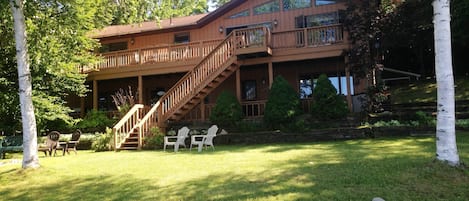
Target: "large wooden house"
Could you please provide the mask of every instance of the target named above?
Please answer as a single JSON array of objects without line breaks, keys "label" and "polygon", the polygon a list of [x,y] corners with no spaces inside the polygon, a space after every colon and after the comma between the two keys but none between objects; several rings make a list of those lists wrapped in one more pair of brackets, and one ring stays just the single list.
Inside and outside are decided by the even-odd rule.
[{"label": "large wooden house", "polygon": [[262,117],[269,89],[275,77],[281,75],[298,91],[305,111],[309,110],[315,81],[320,74],[327,74],[339,93],[343,94],[352,109],[352,96],[363,91],[365,83],[353,77],[347,66],[345,52],[350,46],[346,32],[341,24],[340,11],[345,9],[346,4],[339,0],[233,0],[211,13],[162,20],[131,25],[110,26],[98,31],[94,36],[102,43],[101,54],[103,58],[102,62],[94,66],[81,68],[82,72],[87,74],[87,79],[92,87],[92,94],[81,101],[81,112],[91,109],[116,110],[110,96],[120,89],[136,89],[139,103],[113,128],[116,135],[116,148],[124,148],[126,139],[133,133],[139,133],[138,145],[141,145],[141,138],[151,126],[166,127],[170,122],[207,120],[218,95],[223,90],[230,91],[237,95],[247,119]]}]

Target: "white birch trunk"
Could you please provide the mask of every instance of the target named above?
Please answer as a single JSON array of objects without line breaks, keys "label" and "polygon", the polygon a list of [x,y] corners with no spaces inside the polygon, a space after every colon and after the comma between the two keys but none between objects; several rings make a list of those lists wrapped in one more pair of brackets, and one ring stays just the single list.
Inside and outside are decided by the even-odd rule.
[{"label": "white birch trunk", "polygon": [[20,104],[22,120],[23,140],[23,155],[22,168],[35,168],[39,167],[37,143],[37,134],[36,123],[33,104],[32,101],[32,92],[31,77],[28,59],[25,24],[25,20],[23,12],[23,0],[10,0],[10,3],[13,15],[14,21],[15,38],[18,70]]},{"label": "white birch trunk", "polygon": [[454,87],[454,82],[452,66],[451,36],[450,21],[450,0],[433,0],[434,16],[434,22],[435,58],[435,67],[437,86],[437,114],[436,137],[436,156],[438,160],[446,162],[453,166],[459,165],[459,158],[456,144],[455,127],[455,110]]}]

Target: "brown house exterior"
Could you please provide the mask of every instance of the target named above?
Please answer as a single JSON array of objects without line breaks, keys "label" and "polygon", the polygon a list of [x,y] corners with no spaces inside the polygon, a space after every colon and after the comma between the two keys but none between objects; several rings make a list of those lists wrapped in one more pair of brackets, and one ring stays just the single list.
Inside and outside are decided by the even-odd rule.
[{"label": "brown house exterior", "polygon": [[[131,88],[137,91],[139,108],[135,108],[116,126],[131,127],[126,129],[115,127],[117,148],[124,146],[119,143],[138,129],[141,137],[150,126],[166,127],[168,122],[187,121],[204,121],[208,119],[211,110],[219,93],[225,89],[236,94],[242,105],[246,118],[256,118],[262,116],[269,89],[275,77],[281,75],[296,89],[302,99],[305,112],[309,109],[315,81],[322,72],[328,75],[340,94],[344,95],[352,109],[352,95],[364,92],[365,82],[354,78],[347,67],[344,53],[349,47],[348,35],[341,24],[340,11],[345,9],[346,4],[338,0],[300,0],[296,1],[278,0],[233,0],[211,13],[163,20],[159,22],[146,22],[135,25],[124,25],[107,27],[94,33],[94,37],[98,39],[103,46],[101,53],[104,61],[94,66],[81,68],[82,72],[87,74],[87,79],[92,87],[92,93],[80,103],[81,112],[92,109],[116,110],[109,96],[118,90]],[[147,123],[131,123],[131,121]]]}]

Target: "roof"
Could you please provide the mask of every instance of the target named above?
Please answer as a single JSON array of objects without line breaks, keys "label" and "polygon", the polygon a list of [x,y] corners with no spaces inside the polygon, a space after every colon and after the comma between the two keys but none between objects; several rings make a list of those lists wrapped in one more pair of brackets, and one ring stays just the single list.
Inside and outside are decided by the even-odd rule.
[{"label": "roof", "polygon": [[219,8],[212,12],[208,13],[189,16],[181,17],[177,17],[169,19],[164,19],[159,22],[153,21],[145,22],[136,24],[126,25],[115,25],[106,27],[93,33],[92,36],[94,38],[104,38],[118,36],[122,36],[126,35],[143,33],[163,31],[171,31],[180,29],[182,30],[193,27],[194,28],[200,27],[208,23],[234,8],[247,0],[232,0]]}]

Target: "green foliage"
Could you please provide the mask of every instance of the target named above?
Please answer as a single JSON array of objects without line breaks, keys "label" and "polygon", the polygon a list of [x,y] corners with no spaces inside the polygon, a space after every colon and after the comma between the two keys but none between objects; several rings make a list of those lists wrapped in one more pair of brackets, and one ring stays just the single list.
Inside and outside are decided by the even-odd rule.
[{"label": "green foliage", "polygon": [[[71,110],[65,106],[65,98],[70,95],[84,96],[87,90],[84,84],[86,75],[79,73],[77,66],[92,63],[98,61],[92,51],[98,46],[97,41],[89,37],[89,31],[103,27],[106,23],[101,5],[104,0],[84,0],[70,1],[60,0],[58,1],[24,1],[24,8],[30,68],[33,91],[33,100],[39,130],[47,129],[49,122],[63,121],[66,125],[74,123],[68,114]],[[15,42],[13,30],[13,22],[9,1],[0,1],[0,59],[0,97],[0,122],[4,123],[0,129],[8,131],[20,130],[21,115],[19,111],[18,82]]]},{"label": "green foliage", "polygon": [[232,0],[212,0],[212,3],[213,1],[215,7],[218,8],[231,1]]},{"label": "green foliage", "polygon": [[338,119],[346,117],[348,113],[348,108],[346,103],[342,96],[338,95],[336,90],[329,79],[328,79],[327,75],[323,74],[318,77],[316,88],[315,86],[313,96],[314,101],[311,108],[313,117],[319,120],[323,120]]},{"label": "green foliage", "polygon": [[105,133],[97,134],[95,140],[92,144],[91,147],[95,152],[108,151],[112,150],[113,135],[112,130],[111,128],[106,128],[106,132]]},{"label": "green foliage", "polygon": [[148,136],[143,139],[144,142],[143,147],[145,149],[155,149],[162,146],[164,142],[164,138],[165,134],[164,133],[160,131],[158,127],[152,127],[150,130],[151,135]]},{"label": "green foliage", "polygon": [[245,133],[249,133],[261,131],[265,131],[266,129],[266,128],[265,124],[261,121],[248,120],[244,120],[237,123],[235,132]]},{"label": "green foliage", "polygon": [[387,102],[389,98],[388,95],[388,90],[387,86],[384,85],[384,83],[380,83],[375,86],[371,86],[367,88],[366,93],[366,105],[365,111],[369,113],[377,113],[382,112],[384,111],[383,107],[383,103]]},{"label": "green foliage", "polygon": [[138,23],[146,21],[166,19],[173,17],[185,16],[204,13],[208,11],[208,5],[206,0],[182,0],[176,1],[170,0],[152,1],[130,0],[123,1],[107,0],[107,8],[108,13],[111,17],[113,25],[122,24],[127,24]]},{"label": "green foliage", "polygon": [[231,127],[235,126],[243,117],[242,108],[239,102],[234,94],[227,91],[222,91],[218,97],[215,106],[212,110],[210,117],[210,121],[215,124],[220,125],[224,127],[226,126]]},{"label": "green foliage", "polygon": [[264,122],[270,127],[276,129],[284,128],[295,121],[296,117],[301,114],[300,105],[300,101],[299,96],[296,92],[283,77],[277,76],[274,81],[270,90],[267,102],[265,107]]},{"label": "green foliage", "polygon": [[415,113],[415,117],[417,121],[420,126],[435,126],[436,122],[435,118],[434,118],[430,115],[422,111],[418,111]]},{"label": "green foliage", "polygon": [[84,132],[103,132],[106,128],[107,127],[112,127],[112,126],[115,122],[115,120],[108,118],[105,112],[96,110],[92,110],[88,112],[83,120],[77,124],[77,127]]},{"label": "green foliage", "polygon": [[469,119],[459,119],[457,120],[456,121],[456,126],[461,128],[468,129],[469,127]]}]

